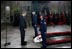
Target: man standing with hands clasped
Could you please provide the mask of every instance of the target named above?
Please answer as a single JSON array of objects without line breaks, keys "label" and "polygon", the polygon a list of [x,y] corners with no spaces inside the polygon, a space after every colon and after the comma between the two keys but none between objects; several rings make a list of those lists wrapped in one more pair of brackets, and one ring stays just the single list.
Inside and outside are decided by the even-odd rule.
[{"label": "man standing with hands clasped", "polygon": [[19,27],[21,35],[21,45],[26,45],[27,43],[25,40],[25,30],[27,27],[25,19],[26,13],[27,15],[26,11],[23,11],[20,16],[19,21]]}]

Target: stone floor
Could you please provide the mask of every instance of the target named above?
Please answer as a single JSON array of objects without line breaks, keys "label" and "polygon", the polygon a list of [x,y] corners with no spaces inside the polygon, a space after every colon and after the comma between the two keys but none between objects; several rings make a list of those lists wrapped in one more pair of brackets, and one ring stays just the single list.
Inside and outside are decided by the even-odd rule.
[{"label": "stone floor", "polygon": [[[6,35],[6,30],[2,30],[1,33],[1,48],[40,48],[41,46],[41,44],[39,43],[34,43],[33,41],[34,31],[32,27],[28,27],[26,30],[25,39],[27,41],[27,45],[25,46],[21,46],[20,43],[20,34],[19,27],[16,27],[8,26],[8,30],[7,31],[8,33],[7,38],[8,36],[7,42],[10,42],[11,44],[5,47],[4,44],[5,44],[6,38],[5,39]],[[71,31],[71,26],[63,25],[59,25],[57,26],[53,26],[55,27],[49,26],[48,26],[47,30],[47,34],[49,32],[58,32]],[[47,48],[67,48],[65,47],[70,48],[71,48],[71,43],[65,43],[61,44],[51,45],[47,46]],[[37,32],[41,33],[39,31]],[[37,29],[39,30],[39,28]]]}]

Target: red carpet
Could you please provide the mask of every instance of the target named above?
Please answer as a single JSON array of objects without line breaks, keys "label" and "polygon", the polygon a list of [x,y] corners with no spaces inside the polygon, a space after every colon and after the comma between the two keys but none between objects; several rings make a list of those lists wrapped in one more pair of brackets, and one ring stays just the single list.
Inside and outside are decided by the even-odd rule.
[{"label": "red carpet", "polygon": [[[54,40],[52,39],[51,41],[49,38],[53,35],[59,35],[59,36],[66,35],[64,36],[69,35],[70,36],[71,34],[71,32],[69,31],[65,31],[67,32],[59,32],[47,33],[47,36],[51,36],[48,38],[50,40],[46,40],[48,41],[46,42],[50,45],[51,44],[55,44],[62,43],[71,42],[71,37],[68,37],[60,40]],[[40,34],[39,33],[39,35],[40,35]],[[54,36],[54,37],[55,37],[56,36]]]},{"label": "red carpet", "polygon": [[[47,33],[46,35],[50,37],[51,36],[53,36],[56,35],[54,36],[59,35],[71,35],[71,32],[70,31],[66,31],[64,32],[57,32]],[[39,35],[41,35],[40,33]]]},{"label": "red carpet", "polygon": [[50,44],[56,44],[60,43],[71,42],[71,38],[64,38],[66,39],[58,40],[47,40],[47,42],[45,43]]}]

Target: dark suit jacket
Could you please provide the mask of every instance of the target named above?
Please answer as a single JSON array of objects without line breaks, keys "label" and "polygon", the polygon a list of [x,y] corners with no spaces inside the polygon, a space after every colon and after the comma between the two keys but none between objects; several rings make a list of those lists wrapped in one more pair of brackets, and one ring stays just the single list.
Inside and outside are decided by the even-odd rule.
[{"label": "dark suit jacket", "polygon": [[19,21],[19,27],[22,28],[27,28],[26,22],[24,17],[22,16],[20,16]]}]

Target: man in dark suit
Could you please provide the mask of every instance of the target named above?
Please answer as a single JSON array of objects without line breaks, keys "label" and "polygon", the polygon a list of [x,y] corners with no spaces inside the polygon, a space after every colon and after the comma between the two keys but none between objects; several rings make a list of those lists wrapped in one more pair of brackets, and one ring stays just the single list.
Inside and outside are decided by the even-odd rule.
[{"label": "man in dark suit", "polygon": [[35,11],[33,11],[32,14],[32,25],[34,29],[35,34],[33,38],[34,38],[38,35],[37,26],[37,15]]},{"label": "man in dark suit", "polygon": [[25,19],[26,13],[27,12],[22,12],[22,13],[19,19],[19,27],[21,35],[21,45],[26,45],[27,43],[25,40],[25,30],[27,27]]}]

